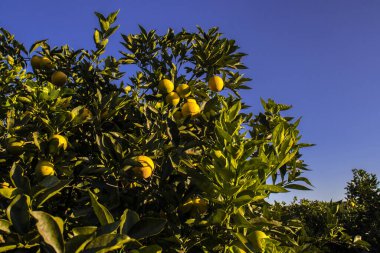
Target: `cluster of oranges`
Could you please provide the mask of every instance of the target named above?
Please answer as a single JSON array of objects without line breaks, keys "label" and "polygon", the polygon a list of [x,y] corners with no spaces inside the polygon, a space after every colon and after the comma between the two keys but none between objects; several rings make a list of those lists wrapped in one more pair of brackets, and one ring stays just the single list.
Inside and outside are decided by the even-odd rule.
[{"label": "cluster of oranges", "polygon": [[[58,134],[56,134],[50,137],[48,145],[49,151],[50,153],[55,152],[59,150],[61,150],[65,151],[68,147],[68,143],[66,137],[63,136]],[[35,168],[35,173],[38,179],[46,176],[50,176],[55,174],[54,164],[46,160],[42,160],[37,163],[37,164]]]},{"label": "cluster of oranges", "polygon": [[[162,92],[166,94],[165,100],[167,104],[174,106],[179,105],[181,98],[187,100],[182,106],[180,111],[181,115],[180,116],[178,112],[175,118],[180,118],[181,116],[186,117],[190,116],[191,117],[197,116],[200,112],[200,107],[195,99],[190,97],[192,93],[189,84],[179,84],[176,88],[171,80],[167,79],[162,79],[158,85],[158,89]],[[210,89],[215,92],[218,92],[222,90],[224,86],[224,82],[222,78],[218,76],[212,76],[208,81],[208,85]]]},{"label": "cluster of oranges", "polygon": [[[31,58],[31,64],[34,70],[40,69],[49,70],[49,71],[53,69],[54,65],[52,61],[48,58],[44,56],[45,57],[38,56],[36,55]],[[67,76],[64,72],[60,71],[54,71],[51,76],[51,80],[50,81],[55,85],[60,87],[64,85],[67,81]]]},{"label": "cluster of oranges", "polygon": [[[181,84],[176,87],[171,80],[167,79],[163,79],[158,83],[158,88],[162,93],[166,94],[165,100],[168,105],[177,106],[180,102],[181,98],[187,101],[181,106],[181,111],[178,111],[173,115],[176,120],[182,117],[193,117],[197,116],[200,112],[200,107],[195,99],[190,97],[192,93],[189,84]],[[154,169],[154,163],[150,157],[144,156],[138,156],[135,160],[141,164],[141,166],[133,168],[134,173],[140,177],[145,179],[149,178],[152,174]],[[221,91],[224,86],[224,82],[222,78],[218,76],[212,76],[208,81],[208,85],[211,90],[217,92]]]}]

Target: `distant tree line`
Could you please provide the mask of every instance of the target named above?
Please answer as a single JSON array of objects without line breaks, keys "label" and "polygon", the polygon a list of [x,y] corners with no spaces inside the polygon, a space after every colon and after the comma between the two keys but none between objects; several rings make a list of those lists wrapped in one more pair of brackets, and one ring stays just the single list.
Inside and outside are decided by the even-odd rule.
[{"label": "distant tree line", "polygon": [[309,248],[310,252],[333,252],[337,253],[376,252],[380,252],[380,193],[379,182],[376,175],[369,173],[362,169],[353,169],[353,179],[347,183],[345,199],[337,202],[314,201],[305,199],[299,201],[295,198],[291,204],[279,203],[276,202],[271,208],[272,214],[276,216],[289,226],[293,221],[301,221],[302,227],[297,233],[298,243]]}]

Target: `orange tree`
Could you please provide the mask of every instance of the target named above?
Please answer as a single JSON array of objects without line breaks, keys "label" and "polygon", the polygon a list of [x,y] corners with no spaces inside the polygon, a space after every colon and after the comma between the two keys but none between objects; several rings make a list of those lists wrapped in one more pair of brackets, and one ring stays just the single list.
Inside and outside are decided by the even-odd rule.
[{"label": "orange tree", "polygon": [[266,200],[272,193],[285,192],[289,189],[305,189],[310,183],[302,174],[306,167],[301,158],[300,149],[310,145],[301,143],[297,127],[299,122],[280,114],[291,107],[262,99],[264,111],[256,115],[242,112],[247,106],[241,99],[239,91],[249,88],[244,84],[251,79],[243,77],[239,70],[246,68],[241,61],[245,54],[239,52],[235,41],[222,37],[217,28],[205,31],[200,28],[194,33],[183,30],[177,33],[170,29],[162,36],[142,28],[139,34],[122,35],[123,49],[119,58],[104,55],[109,37],[119,28],[113,24],[117,16],[117,11],[105,17],[98,12],[99,26],[94,33],[95,50],[73,50],[67,45],[52,48],[45,40],[36,42],[28,50],[3,28],[0,33],[0,183],[0,252],[11,250],[21,252],[182,252],[302,252],[295,235],[299,226],[293,224],[285,226],[270,217]]}]

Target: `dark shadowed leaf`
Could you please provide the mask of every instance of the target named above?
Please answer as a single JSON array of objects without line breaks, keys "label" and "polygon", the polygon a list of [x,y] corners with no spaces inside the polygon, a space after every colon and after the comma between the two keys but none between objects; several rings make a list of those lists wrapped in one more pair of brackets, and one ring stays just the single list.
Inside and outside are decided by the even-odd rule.
[{"label": "dark shadowed leaf", "polygon": [[129,236],[136,239],[145,238],[158,234],[163,230],[167,221],[166,219],[156,218],[143,218],[133,226],[132,227],[129,232]]},{"label": "dark shadowed leaf", "polygon": [[129,230],[140,220],[138,214],[132,210],[126,209],[120,219],[121,220],[120,229],[121,233],[127,235],[128,235]]},{"label": "dark shadowed leaf", "polygon": [[11,222],[15,231],[22,234],[27,233],[29,229],[30,223],[29,209],[30,205],[30,197],[26,195],[17,195],[13,200],[6,210],[7,212],[7,216],[8,218]]}]

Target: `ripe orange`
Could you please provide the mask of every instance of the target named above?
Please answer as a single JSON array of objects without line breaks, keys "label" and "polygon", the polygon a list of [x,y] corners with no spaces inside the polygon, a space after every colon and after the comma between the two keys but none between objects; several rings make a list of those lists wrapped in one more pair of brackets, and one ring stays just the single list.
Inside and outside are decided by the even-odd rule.
[{"label": "ripe orange", "polygon": [[51,60],[50,59],[46,57],[42,57],[40,66],[42,67],[40,68],[51,69],[53,68],[53,64]]},{"label": "ripe orange", "polygon": [[218,92],[222,90],[224,86],[224,82],[222,78],[218,76],[214,76],[209,79],[208,84],[209,88],[213,91]]},{"label": "ripe orange", "polygon": [[183,116],[186,117],[190,116],[192,117],[197,116],[200,112],[200,108],[195,99],[188,99],[186,103],[182,106],[182,111],[181,111]]},{"label": "ripe orange", "polygon": [[35,55],[31,58],[31,64],[33,69],[39,69],[41,68],[42,58],[42,57]]},{"label": "ripe orange", "polygon": [[150,177],[152,175],[154,168],[154,164],[153,160],[149,157],[145,156],[139,156],[134,159],[142,165],[143,166],[137,167],[133,167],[132,169],[135,174],[139,177],[146,179]]},{"label": "ripe orange", "polygon": [[191,95],[191,91],[189,85],[187,84],[180,84],[176,89],[176,91],[179,95],[181,98],[185,98]]},{"label": "ripe orange", "polygon": [[164,79],[160,81],[158,87],[161,92],[164,92],[169,93],[173,91],[174,89],[174,84],[168,79]]},{"label": "ripe orange", "polygon": [[166,103],[170,104],[174,106],[175,106],[180,102],[180,98],[176,92],[170,92],[166,97],[165,99]]},{"label": "ripe orange", "polygon": [[51,81],[54,85],[62,87],[60,86],[62,86],[67,82],[67,78],[66,74],[60,71],[57,71],[53,73],[51,77]]},{"label": "ripe orange", "polygon": [[35,168],[35,172],[37,177],[43,177],[53,175],[55,174],[54,167],[54,165],[48,161],[42,160],[43,161],[39,161]]}]

